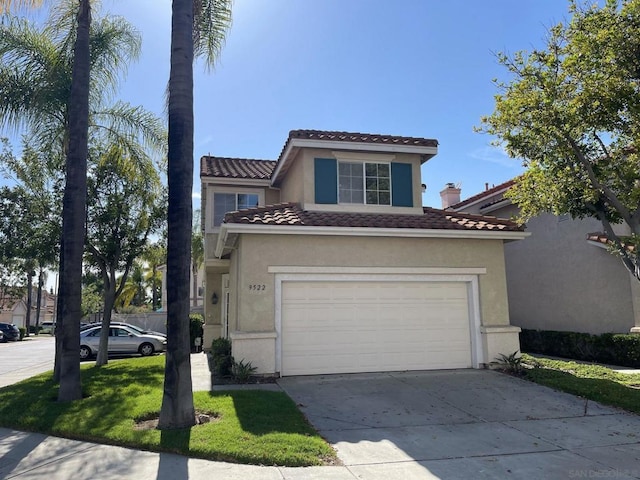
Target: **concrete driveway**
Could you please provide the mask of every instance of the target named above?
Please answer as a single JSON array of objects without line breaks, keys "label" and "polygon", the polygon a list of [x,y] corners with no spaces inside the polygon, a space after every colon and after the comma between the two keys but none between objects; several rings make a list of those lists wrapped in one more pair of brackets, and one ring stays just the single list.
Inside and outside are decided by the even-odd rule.
[{"label": "concrete driveway", "polygon": [[278,383],[299,406],[313,425],[336,449],[341,460],[356,478],[379,479],[411,478],[478,479],[511,478],[515,479],[618,478],[640,478],[640,417],[506,375],[488,370],[440,371],[343,375],[282,378]]}]

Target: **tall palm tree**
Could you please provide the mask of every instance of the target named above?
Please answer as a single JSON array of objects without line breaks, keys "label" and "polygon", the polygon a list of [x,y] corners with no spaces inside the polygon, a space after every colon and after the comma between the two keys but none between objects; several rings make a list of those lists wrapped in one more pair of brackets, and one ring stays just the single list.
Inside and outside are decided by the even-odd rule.
[{"label": "tall palm tree", "polygon": [[[49,27],[53,31],[62,32],[66,27],[68,35],[64,37],[63,45],[73,45],[67,62],[52,65],[70,66],[56,71],[44,69],[45,74],[38,78],[39,69],[30,69],[34,62],[22,62],[28,72],[17,69],[5,68],[12,56],[3,51],[0,75],[0,83],[5,79],[9,84],[26,79],[34,86],[43,88],[38,92],[27,89],[28,93],[34,94],[26,99],[34,101],[2,102],[0,106],[0,120],[14,126],[25,124],[40,138],[58,138],[65,154],[65,187],[63,201],[61,250],[60,257],[60,283],[57,309],[59,313],[56,342],[56,362],[55,375],[60,381],[58,401],[78,400],[82,396],[80,379],[79,356],[79,328],[81,316],[81,284],[86,210],[88,137],[90,101],[100,96],[105,90],[92,88],[92,71],[106,72],[106,86],[117,80],[117,66],[123,64],[117,60],[127,59],[127,55],[99,55],[91,49],[91,6],[89,0],[77,0],[77,3],[57,2],[63,5]],[[0,0],[0,9],[6,11],[12,6],[36,6],[42,2],[34,0]],[[50,120],[57,118],[49,113],[57,108],[62,117],[61,124]],[[113,117],[116,124],[122,125],[128,119],[125,115]],[[23,91],[14,84],[10,91],[14,95]],[[59,96],[51,96],[53,86],[63,93]],[[56,136],[57,126],[61,127],[62,135]],[[10,37],[3,32],[0,39],[4,40]],[[46,81],[42,84],[35,82],[39,78]],[[121,140],[126,144],[127,136],[122,136]],[[2,94],[3,100],[10,97]]]},{"label": "tall palm tree", "polygon": [[192,214],[193,152],[193,66],[194,54],[203,56],[210,67],[215,63],[231,21],[231,0],[172,0],[171,63],[168,90],[168,116],[169,140],[168,163],[167,298],[167,322],[168,340],[165,369],[164,391],[158,427],[162,429],[191,427],[195,422],[191,376],[189,326],[189,287]]},{"label": "tall palm tree", "polygon": [[[84,237],[84,224],[86,209],[86,159],[87,155],[90,76],[90,61],[89,30],[91,22],[91,10],[89,0],[78,0],[77,19],[71,89],[69,97],[69,139],[65,166],[66,176],[65,194],[63,200],[63,218],[60,273],[61,280],[58,301],[58,310],[61,314],[58,318],[57,341],[60,348],[59,367],[60,388],[58,394],[58,401],[70,401],[82,398],[79,360],[79,330],[81,314],[81,288],[82,260]],[[35,0],[1,0],[3,12],[14,6],[26,6],[35,7],[43,2]]]}]

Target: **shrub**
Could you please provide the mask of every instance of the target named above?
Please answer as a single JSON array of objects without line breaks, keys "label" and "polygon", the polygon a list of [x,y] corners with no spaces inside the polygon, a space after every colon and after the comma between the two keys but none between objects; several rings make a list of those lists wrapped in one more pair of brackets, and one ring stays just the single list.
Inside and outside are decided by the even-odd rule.
[{"label": "shrub", "polygon": [[516,351],[508,355],[500,354],[491,364],[502,370],[506,371],[515,375],[521,375],[523,367],[522,364],[522,359],[521,355],[519,351]]},{"label": "shrub", "polygon": [[616,334],[608,333],[600,335],[595,335],[584,333],[557,331],[531,330],[523,329],[520,335],[521,350],[530,353],[536,353],[573,359],[636,368],[640,368],[640,334]]},{"label": "shrub", "polygon": [[214,376],[224,377],[228,377],[232,375],[232,368],[234,361],[231,355],[231,344],[230,340],[223,338],[213,339],[211,351],[213,363],[213,370]]},{"label": "shrub", "polygon": [[247,383],[252,375],[258,368],[253,366],[251,362],[244,363],[244,359],[239,362],[233,361],[232,368],[232,375],[234,379],[239,383]]},{"label": "shrub", "polygon": [[190,314],[189,316],[190,328],[189,326],[190,336],[190,343],[192,351],[196,351],[195,339],[200,337],[200,346],[202,346],[203,331],[203,327],[204,321],[202,315],[198,314]]},{"label": "shrub", "polygon": [[19,340],[22,341],[26,333],[26,328],[22,327],[18,327],[20,333]]}]

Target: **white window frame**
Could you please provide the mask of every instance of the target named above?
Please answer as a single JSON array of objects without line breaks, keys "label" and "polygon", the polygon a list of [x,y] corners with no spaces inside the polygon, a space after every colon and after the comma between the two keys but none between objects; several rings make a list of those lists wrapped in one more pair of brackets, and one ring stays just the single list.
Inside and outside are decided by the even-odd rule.
[{"label": "white window frame", "polygon": [[237,204],[237,194],[249,194],[258,195],[258,206],[264,206],[265,202],[265,194],[264,189],[256,188],[221,187],[207,187],[207,209],[205,217],[206,225],[206,232],[212,233],[216,233],[220,230],[220,226],[213,226],[214,214],[214,193],[236,194],[236,206]]},{"label": "white window frame", "polygon": [[[395,154],[376,154],[357,152],[332,151],[332,153],[337,161],[337,176],[336,180],[337,184],[337,205],[363,205],[387,207],[393,206],[392,197],[392,185],[391,164],[396,158]],[[368,204],[366,201],[366,163],[389,164],[389,191],[390,199],[389,204]],[[344,162],[351,163],[363,163],[363,203],[349,203],[341,202],[340,197],[340,183],[339,165]]]},{"label": "white window frame", "polygon": [[[371,160],[363,160],[341,159],[343,160],[337,159],[337,176],[338,204],[351,205],[364,205],[387,206],[392,206],[392,185],[391,162],[387,161]],[[367,181],[366,169],[368,164],[383,165],[388,165],[389,173],[389,203],[367,203],[367,190],[366,179]],[[362,170],[363,202],[346,202],[341,200],[340,193],[340,164],[362,164]]]}]

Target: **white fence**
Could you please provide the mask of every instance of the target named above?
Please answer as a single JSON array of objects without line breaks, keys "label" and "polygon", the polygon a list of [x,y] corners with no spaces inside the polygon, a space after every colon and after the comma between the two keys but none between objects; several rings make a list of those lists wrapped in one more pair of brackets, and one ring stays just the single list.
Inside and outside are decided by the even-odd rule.
[{"label": "white fence", "polygon": [[111,320],[113,322],[122,322],[131,324],[139,327],[145,330],[154,331],[166,334],[166,321],[167,319],[166,312],[148,312],[150,313],[124,314],[113,313]]}]

